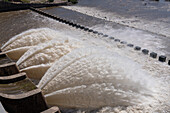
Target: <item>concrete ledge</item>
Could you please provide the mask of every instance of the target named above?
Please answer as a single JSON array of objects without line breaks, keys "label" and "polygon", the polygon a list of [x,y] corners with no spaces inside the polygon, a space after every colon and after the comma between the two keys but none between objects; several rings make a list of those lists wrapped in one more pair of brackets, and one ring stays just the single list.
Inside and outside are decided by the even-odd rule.
[{"label": "concrete ledge", "polygon": [[[13,75],[6,77],[0,77],[2,82],[2,80],[7,80],[8,82],[12,80],[12,83],[7,84],[1,83],[0,84],[0,100],[5,110],[10,113],[39,113],[47,109],[48,109],[47,105],[40,89],[35,86],[30,80],[31,79],[26,78],[26,74],[25,73],[21,73],[19,74]],[[15,80],[17,81],[13,82],[15,78]]]},{"label": "concrete ledge", "polygon": [[0,58],[3,58],[8,56],[3,52],[0,52]]},{"label": "concrete ledge", "polygon": [[[1,54],[0,52],[0,64],[3,64],[1,65],[0,66],[0,100],[6,112],[13,113],[39,113],[43,111],[49,113],[49,112],[60,113],[58,107],[53,107],[48,110],[47,111],[48,107],[47,105],[44,97],[40,89],[35,86],[32,81],[28,78],[27,77],[26,73],[18,73],[20,72],[16,63],[11,61],[6,54],[2,52]],[[9,61],[10,63],[7,62],[7,63],[4,61]]]},{"label": "concrete ledge", "polygon": [[0,76],[8,76],[13,75],[19,73],[19,70],[15,63],[16,62],[13,62],[11,63],[0,65]]},{"label": "concrete ledge", "polygon": [[44,102],[44,97],[43,97],[40,89],[37,89],[33,90],[27,93],[23,94],[15,95],[1,94],[0,96],[0,100],[3,106],[7,112],[12,113],[39,113],[47,109],[48,109],[48,108],[45,101]]},{"label": "concrete ledge", "polygon": [[0,77],[0,84],[7,84],[16,82],[22,80],[26,79],[27,75],[26,77],[26,73],[21,73],[17,74],[9,76]]},{"label": "concrete ledge", "polygon": [[1,65],[13,62],[7,55],[2,52],[1,54],[0,52],[0,65]]}]

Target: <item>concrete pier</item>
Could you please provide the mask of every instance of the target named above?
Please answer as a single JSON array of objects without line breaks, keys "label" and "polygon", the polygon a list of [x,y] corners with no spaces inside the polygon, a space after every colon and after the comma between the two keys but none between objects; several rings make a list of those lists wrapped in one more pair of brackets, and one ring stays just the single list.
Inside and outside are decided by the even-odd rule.
[{"label": "concrete pier", "polygon": [[[1,55],[0,61],[2,60],[3,62],[0,62],[1,63],[0,66],[0,100],[6,112],[11,113],[41,113],[39,112],[48,113],[60,113],[59,108],[57,107],[53,107],[48,110],[48,106],[47,105],[44,97],[41,91],[41,89],[37,88],[33,82],[27,77],[26,73],[20,73],[18,66],[8,58],[7,54],[1,53],[0,57]],[[4,63],[4,59],[9,60],[9,62],[5,62]]]}]

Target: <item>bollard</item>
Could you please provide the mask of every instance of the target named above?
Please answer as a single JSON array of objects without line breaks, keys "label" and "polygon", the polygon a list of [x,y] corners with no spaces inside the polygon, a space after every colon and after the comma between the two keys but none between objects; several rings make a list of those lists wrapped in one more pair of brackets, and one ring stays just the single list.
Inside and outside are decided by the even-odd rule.
[{"label": "bollard", "polygon": [[62,18],[62,23],[66,23],[67,21],[63,19]]},{"label": "bollard", "polygon": [[77,24],[76,23],[76,28],[79,28],[81,26]]},{"label": "bollard", "polygon": [[62,20],[64,19],[58,18],[56,19],[60,22],[64,21]]},{"label": "bollard", "polygon": [[89,29],[85,27],[84,30],[86,31],[90,30]]},{"label": "bollard", "polygon": [[75,24],[73,22],[71,26],[74,27],[77,25]]},{"label": "bollard", "polygon": [[157,53],[153,52],[151,52],[150,55],[150,57],[155,58],[157,57]]},{"label": "bollard", "polygon": [[127,42],[123,41],[119,42],[122,44],[127,44]]},{"label": "bollard", "polygon": [[135,45],[131,44],[127,44],[128,47],[133,47]]},{"label": "bollard", "polygon": [[6,54],[2,54],[0,53],[1,54],[0,57],[0,65],[7,64],[7,63],[11,63],[12,61]]},{"label": "bollard", "polygon": [[103,33],[98,33],[98,35],[103,35]]},{"label": "bollard", "polygon": [[91,29],[87,30],[90,32],[93,32],[93,30]]},{"label": "bollard", "polygon": [[68,22],[68,25],[72,26],[73,23],[72,22]]},{"label": "bollard", "polygon": [[137,46],[134,48],[134,49],[138,51],[141,50],[141,47]]},{"label": "bollard", "polygon": [[93,31],[94,35],[95,34],[99,33],[97,31]]},{"label": "bollard", "polygon": [[60,21],[58,22],[65,23],[63,19],[57,21]]},{"label": "bollard", "polygon": [[76,27],[77,28],[79,28],[81,26],[77,24]]},{"label": "bollard", "polygon": [[0,58],[8,57],[7,56],[5,53],[1,52],[0,54]]},{"label": "bollard", "polygon": [[109,37],[110,39],[114,39],[114,37]]},{"label": "bollard", "polygon": [[50,15],[54,17],[53,18],[59,21],[59,20],[62,21],[63,19],[52,15]]},{"label": "bollard", "polygon": [[65,20],[64,24],[65,22],[65,24],[69,24],[69,21]]},{"label": "bollard", "polygon": [[103,37],[108,37],[108,35],[103,35]]},{"label": "bollard", "polygon": [[61,18],[56,18],[58,19],[56,20],[63,21],[63,19]]},{"label": "bollard", "polygon": [[68,25],[72,26],[74,24],[71,22],[69,22]]},{"label": "bollard", "polygon": [[168,65],[170,65],[170,59],[168,62]]},{"label": "bollard", "polygon": [[145,49],[142,50],[143,54],[148,54],[149,52],[149,50]]},{"label": "bollard", "polygon": [[166,60],[166,56],[161,55],[160,57],[159,55],[159,61],[161,62],[165,62]]},{"label": "bollard", "polygon": [[80,25],[81,26],[78,28],[83,29],[86,27]]},{"label": "bollard", "polygon": [[117,42],[120,42],[120,39],[116,39],[113,41]]}]

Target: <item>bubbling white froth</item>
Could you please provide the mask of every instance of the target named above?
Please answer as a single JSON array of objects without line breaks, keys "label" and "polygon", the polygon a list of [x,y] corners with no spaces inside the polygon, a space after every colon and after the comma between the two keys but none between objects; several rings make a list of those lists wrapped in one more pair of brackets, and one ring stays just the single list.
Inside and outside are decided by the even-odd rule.
[{"label": "bubbling white froth", "polygon": [[39,28],[37,29],[31,29],[20,34],[15,36],[12,38],[6,43],[2,46],[1,50],[7,53],[10,58],[14,60],[18,60],[26,51],[32,47],[45,42],[51,40],[55,38],[62,40],[63,36],[61,33],[48,28]]},{"label": "bubbling white froth", "polygon": [[39,79],[42,77],[47,70],[53,63],[55,61],[62,57],[64,55],[70,52],[74,49],[83,46],[83,42],[79,40],[71,38],[63,38],[63,40],[61,41],[56,39],[54,40],[49,41],[51,42],[41,44],[34,47],[30,49],[18,60],[17,64],[21,70],[22,71],[26,72],[27,74],[30,78]]},{"label": "bubbling white froth", "polygon": [[[21,55],[22,56],[17,63],[22,71],[25,71],[29,77],[38,79],[42,78],[37,86],[42,89],[47,101],[49,105],[55,105],[60,106],[64,108],[70,107],[75,108],[98,108],[111,106],[113,108],[128,106],[132,110],[140,111],[138,109],[138,105],[143,107],[142,111],[149,106],[154,110],[153,108],[159,108],[162,112],[164,105],[160,108],[160,106],[164,103],[168,109],[169,102],[163,100],[168,100],[169,91],[168,86],[165,82],[159,81],[158,79],[168,74],[170,68],[165,68],[165,66],[161,64],[160,65],[152,59],[152,62],[147,58],[139,54],[134,51],[129,52],[129,48],[127,48],[123,45],[115,43],[112,43],[112,40],[107,39],[100,37],[88,34],[89,35],[84,35],[73,33],[68,34],[55,31],[51,29],[45,28],[38,29],[29,30],[18,35],[14,37],[3,46],[5,52],[7,52],[10,57],[18,59]],[[34,38],[35,40],[40,40],[34,42]],[[29,41],[31,38],[32,42]],[[134,108],[135,105],[137,108]]]},{"label": "bubbling white froth", "polygon": [[156,83],[154,83],[154,79],[141,69],[140,65],[127,58],[121,56],[116,53],[112,53],[108,52],[106,48],[88,47],[90,48],[81,48],[74,50],[68,54],[64,56],[54,63],[51,67],[42,78],[38,85],[42,89],[47,101],[51,105],[58,105],[64,107],[90,108],[97,108],[105,106],[127,105],[140,104],[147,104],[152,102],[155,95],[154,95]]}]

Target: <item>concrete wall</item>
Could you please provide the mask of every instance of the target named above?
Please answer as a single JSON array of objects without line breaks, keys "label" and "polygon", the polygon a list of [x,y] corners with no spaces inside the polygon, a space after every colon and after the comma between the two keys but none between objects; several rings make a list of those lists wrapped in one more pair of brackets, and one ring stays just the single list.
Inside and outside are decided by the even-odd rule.
[{"label": "concrete wall", "polygon": [[56,3],[55,5],[55,3],[49,4],[36,4],[38,3],[32,4],[33,3],[29,4],[17,4],[9,3],[1,1],[0,2],[0,12],[11,11],[20,10],[29,9],[29,7],[40,8],[45,7],[58,6],[67,5],[67,2]]},{"label": "concrete wall", "polygon": [[23,9],[27,9],[29,7],[27,6],[20,6],[15,4],[4,2],[1,1],[0,4],[0,12],[9,11]]}]

